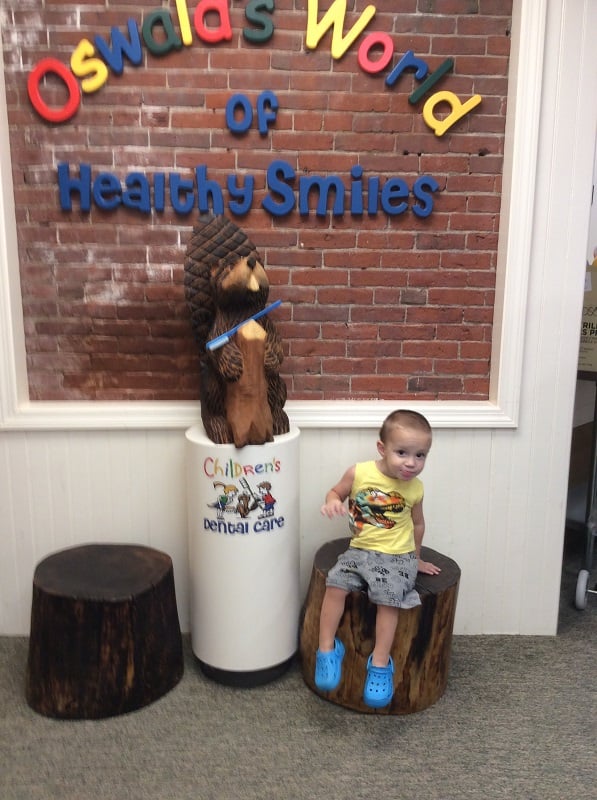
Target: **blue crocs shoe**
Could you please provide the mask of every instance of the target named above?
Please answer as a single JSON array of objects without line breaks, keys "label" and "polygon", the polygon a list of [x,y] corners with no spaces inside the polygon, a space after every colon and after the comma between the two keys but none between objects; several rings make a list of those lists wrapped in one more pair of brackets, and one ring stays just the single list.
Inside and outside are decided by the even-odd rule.
[{"label": "blue crocs shoe", "polygon": [[341,679],[342,669],[342,661],[345,653],[345,649],[341,641],[337,638],[334,639],[334,650],[327,652],[322,652],[318,649],[316,652],[315,683],[316,688],[321,691],[333,691],[339,684]]},{"label": "blue crocs shoe", "polygon": [[386,706],[391,702],[394,692],[393,678],[394,670],[393,658],[389,657],[389,664],[385,667],[377,667],[372,664],[372,656],[370,655],[367,662],[367,676],[363,693],[363,699],[366,705],[372,708],[382,708]]}]

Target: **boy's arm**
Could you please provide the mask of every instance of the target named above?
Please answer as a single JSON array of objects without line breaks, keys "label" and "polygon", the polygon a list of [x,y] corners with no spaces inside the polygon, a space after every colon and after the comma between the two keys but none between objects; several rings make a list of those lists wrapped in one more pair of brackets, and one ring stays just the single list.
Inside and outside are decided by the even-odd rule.
[{"label": "boy's arm", "polygon": [[348,468],[338,483],[327,492],[324,503],[321,508],[321,513],[330,518],[339,515],[341,516],[346,515],[347,511],[344,502],[349,495],[354,481],[355,469],[355,465]]},{"label": "boy's arm", "polygon": [[422,501],[413,506],[412,511],[412,518],[414,529],[415,550],[418,560],[418,571],[425,574],[434,575],[438,574],[442,570],[431,562],[423,561],[420,557],[421,547],[425,530],[425,523],[423,511],[423,506]]}]

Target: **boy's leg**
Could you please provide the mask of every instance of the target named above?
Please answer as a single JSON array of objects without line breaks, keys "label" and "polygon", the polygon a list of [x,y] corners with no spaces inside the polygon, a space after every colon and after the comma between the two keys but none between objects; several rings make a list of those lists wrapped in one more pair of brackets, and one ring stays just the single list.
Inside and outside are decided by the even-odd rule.
[{"label": "boy's leg", "polygon": [[389,662],[391,651],[398,620],[399,609],[395,607],[381,605],[377,605],[376,618],[376,625],[375,646],[372,655],[372,665],[379,667],[386,667]]},{"label": "boy's leg", "polygon": [[322,652],[328,652],[333,650],[335,637],[345,606],[346,597],[348,592],[337,587],[328,586],[325,592],[320,615],[319,644],[319,650]]},{"label": "boy's leg", "polygon": [[376,638],[374,650],[367,662],[367,674],[363,691],[363,699],[365,704],[373,708],[383,708],[391,702],[394,692],[393,678],[394,670],[394,665],[390,655],[398,619],[398,609],[390,606],[377,605],[376,628]]},{"label": "boy's leg", "polygon": [[316,653],[314,682],[318,690],[325,691],[333,691],[339,685],[342,675],[342,663],[345,652],[344,646],[335,636],[344,608],[347,591],[334,587],[327,586],[323,601],[320,617],[320,629],[319,648]]}]

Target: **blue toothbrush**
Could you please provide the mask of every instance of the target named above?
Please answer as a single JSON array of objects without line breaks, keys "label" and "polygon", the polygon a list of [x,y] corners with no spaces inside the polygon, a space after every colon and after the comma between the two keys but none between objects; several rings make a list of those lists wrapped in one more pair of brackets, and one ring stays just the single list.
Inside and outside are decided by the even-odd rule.
[{"label": "blue toothbrush", "polygon": [[206,347],[207,351],[212,351],[225,345],[236,332],[244,325],[253,320],[256,320],[267,314],[281,305],[282,300],[278,299],[271,304],[235,326],[219,336],[207,342]]}]

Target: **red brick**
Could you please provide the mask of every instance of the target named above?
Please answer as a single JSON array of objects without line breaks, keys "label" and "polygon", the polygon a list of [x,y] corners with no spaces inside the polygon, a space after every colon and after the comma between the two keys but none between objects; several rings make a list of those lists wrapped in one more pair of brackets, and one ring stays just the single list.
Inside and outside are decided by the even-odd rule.
[{"label": "red brick", "polygon": [[[94,177],[102,170],[115,173],[121,182],[133,168],[148,174],[175,171],[190,180],[197,164],[204,164],[228,203],[227,177],[254,177],[255,189],[251,213],[238,221],[262,251],[272,288],[270,296],[285,301],[275,318],[288,356],[283,373],[292,399],[381,398],[484,399],[488,396],[509,50],[509,3],[502,0],[403,0],[398,11],[390,0],[379,0],[370,30],[389,33],[394,51],[389,66],[376,76],[358,69],[356,44],[339,61],[331,58],[329,31],[315,51],[304,50],[306,9],[286,0],[276,2],[274,37],[264,45],[248,45],[240,33],[247,24],[242,4],[230,9],[234,38],[213,47],[193,36],[192,45],[162,57],[144,52],[144,65],[136,69],[126,61],[121,77],[111,74],[102,90],[85,96],[72,123],[48,126],[32,110],[26,92],[27,70],[46,55],[55,55],[66,65],[77,43],[98,34],[108,40],[111,25],[125,31],[129,16],[140,23],[147,8],[132,0],[107,5],[90,0],[78,4],[81,27],[71,26],[72,6],[49,0],[34,14],[12,0],[5,4],[4,56],[31,399],[40,400],[198,399],[197,357],[184,296],[182,262],[197,208],[182,218],[171,208],[146,215],[127,209],[62,212],[59,206],[55,163],[91,163]],[[439,183],[432,216],[422,220],[409,211],[392,218],[383,213],[316,217],[312,197],[309,214],[272,219],[260,205],[266,195],[265,173],[274,157],[290,163],[296,171],[295,194],[301,176],[336,174],[343,181],[349,203],[352,166],[362,165],[365,188],[372,178],[402,177],[410,188],[419,175],[433,175]],[[478,91],[483,102],[442,137],[435,137],[422,118],[423,100],[413,107],[407,97],[419,84],[410,70],[391,88],[383,81],[408,48],[435,68],[448,56],[455,57],[455,68],[436,85],[465,98]],[[275,90],[280,103],[276,121],[262,137],[255,122],[246,134],[232,134],[226,126],[226,106],[233,92],[246,93],[254,107],[263,90]],[[64,85],[50,76],[42,96],[59,104],[65,96]],[[348,8],[345,29],[358,20],[359,8]]]}]

